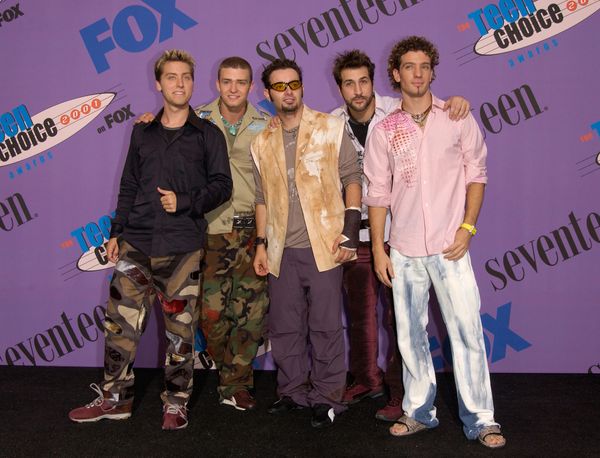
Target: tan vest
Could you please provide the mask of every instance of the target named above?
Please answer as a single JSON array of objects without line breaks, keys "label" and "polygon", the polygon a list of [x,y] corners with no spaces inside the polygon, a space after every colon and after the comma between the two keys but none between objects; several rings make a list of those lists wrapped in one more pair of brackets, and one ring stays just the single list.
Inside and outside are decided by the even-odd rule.
[{"label": "tan vest", "polygon": [[[264,128],[268,123],[269,119],[267,115],[258,112],[249,102],[232,146],[228,148],[233,184],[233,190],[231,199],[205,215],[208,222],[208,234],[220,234],[232,232],[234,210],[243,213],[254,213],[255,188],[252,161],[250,153],[250,145],[252,141]],[[209,104],[195,109],[198,116],[213,123],[227,136],[226,130],[221,118],[219,110],[219,98]]]},{"label": "tan vest", "polygon": [[[316,264],[319,271],[329,270],[339,265],[331,251],[334,241],[340,234],[343,228],[345,206],[342,197],[342,185],[339,174],[339,152],[344,130],[344,121],[330,115],[314,111],[304,105],[297,141],[295,171],[296,186]],[[276,129],[266,129],[252,142],[252,155],[260,173],[267,213],[266,236],[268,243],[267,253],[270,273],[278,277],[286,235],[289,205],[287,175],[282,132],[280,127]]]}]

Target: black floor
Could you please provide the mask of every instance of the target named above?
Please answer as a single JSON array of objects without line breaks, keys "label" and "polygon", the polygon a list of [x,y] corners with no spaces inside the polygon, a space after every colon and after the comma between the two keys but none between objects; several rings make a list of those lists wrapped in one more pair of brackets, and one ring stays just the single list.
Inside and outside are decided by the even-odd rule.
[{"label": "black floor", "polygon": [[165,433],[161,429],[161,408],[159,393],[162,387],[161,370],[140,369],[136,371],[136,398],[133,417],[126,421],[104,421],[88,424],[73,424],[66,418],[69,409],[93,400],[96,395],[86,386],[101,379],[99,369],[10,367],[2,366],[0,370],[0,456],[179,456],[302,457],[395,456],[496,456],[569,457],[600,456],[600,375],[492,374],[497,420],[501,423],[508,442],[504,449],[491,451],[464,438],[458,418],[453,380],[450,374],[438,374],[438,407],[439,427],[412,437],[396,438],[388,435],[388,425],[374,418],[375,411],[385,402],[383,398],[361,402],[337,419],[332,427],[324,430],[314,430],[310,425],[309,410],[296,411],[281,417],[274,417],[266,412],[267,405],[276,400],[274,372],[257,372],[256,377],[256,397],[261,403],[255,412],[243,412],[217,404],[215,372],[197,371],[195,375],[195,392],[190,404],[190,426],[185,430]]}]

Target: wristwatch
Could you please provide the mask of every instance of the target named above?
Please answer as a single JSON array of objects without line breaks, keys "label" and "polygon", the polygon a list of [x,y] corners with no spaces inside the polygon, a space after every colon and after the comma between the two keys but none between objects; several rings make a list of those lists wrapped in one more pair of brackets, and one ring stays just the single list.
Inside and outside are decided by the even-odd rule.
[{"label": "wristwatch", "polygon": [[267,246],[267,239],[263,237],[256,237],[254,241],[254,247],[256,247],[259,245],[265,245],[265,249]]},{"label": "wristwatch", "polygon": [[468,231],[471,235],[471,236],[475,236],[476,232],[477,234],[477,230],[474,226],[467,223],[462,223],[460,227]]}]

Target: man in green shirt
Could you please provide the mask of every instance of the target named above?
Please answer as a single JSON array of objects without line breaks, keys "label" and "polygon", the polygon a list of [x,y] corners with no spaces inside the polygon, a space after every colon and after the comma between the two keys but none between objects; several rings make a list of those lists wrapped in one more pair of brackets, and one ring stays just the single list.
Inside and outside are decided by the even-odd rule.
[{"label": "man in green shirt", "polygon": [[197,114],[217,126],[226,137],[233,182],[232,198],[205,216],[209,224],[202,296],[201,324],[207,343],[207,350],[214,360],[220,379],[218,390],[221,404],[232,406],[239,410],[249,410],[256,407],[256,402],[249,390],[253,389],[253,372],[252,363],[262,339],[264,318],[268,307],[266,279],[255,274],[252,264],[256,232],[254,216],[255,187],[249,144],[270,120],[266,114],[258,112],[248,101],[248,95],[253,86],[251,65],[241,57],[227,57],[219,66],[216,85],[220,95],[215,101],[196,109]]}]

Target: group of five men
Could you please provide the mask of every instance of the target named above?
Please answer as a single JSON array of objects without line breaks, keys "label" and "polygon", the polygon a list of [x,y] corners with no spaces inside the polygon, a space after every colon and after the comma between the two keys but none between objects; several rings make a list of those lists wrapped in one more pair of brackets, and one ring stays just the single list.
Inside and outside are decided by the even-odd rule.
[{"label": "group of five men", "polygon": [[[194,333],[199,321],[218,372],[220,402],[240,410],[254,410],[252,363],[266,328],[277,370],[278,400],[267,410],[273,415],[311,406],[313,427],[326,427],[352,403],[384,394],[384,378],[390,392],[388,404],[375,414],[378,419],[395,422],[389,432],[400,437],[437,426],[434,403],[436,385],[426,331],[429,288],[433,283],[451,342],[461,418],[466,436],[492,448],[506,443],[495,420],[479,311],[479,297],[467,250],[482,203],[486,180],[485,143],[464,99],[455,96],[445,103],[429,92],[439,54],[433,45],[421,37],[410,37],[397,43],[388,60],[388,75],[394,89],[401,91],[402,100],[377,95],[373,90],[374,63],[358,49],[337,55],[332,72],[345,103],[329,115],[309,109],[303,102],[302,70],[293,60],[274,60],[261,72],[265,98],[273,104],[276,114],[273,120],[247,102],[253,85],[251,64],[236,56],[221,61],[217,76],[218,99],[193,111],[189,105],[194,77],[194,61],[185,51],[166,51],[155,64],[156,88],[163,93],[163,109],[134,127],[121,181],[117,209],[107,247],[109,259],[116,263],[105,321],[105,370],[96,401],[71,411],[68,417],[77,422],[129,418],[132,408],[135,351],[155,297],[163,310],[168,345],[165,366],[163,430],[187,427],[187,402],[192,389]],[[385,377],[377,364],[378,348],[377,301],[381,297],[386,309],[385,328],[390,341]],[[342,283],[347,297],[352,382],[347,388],[342,308]]]}]

